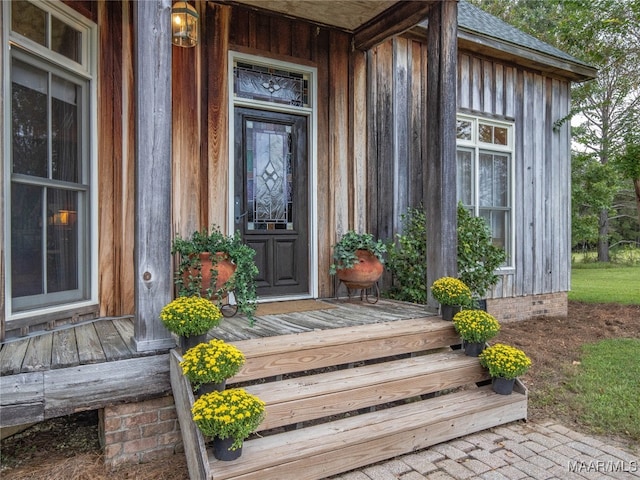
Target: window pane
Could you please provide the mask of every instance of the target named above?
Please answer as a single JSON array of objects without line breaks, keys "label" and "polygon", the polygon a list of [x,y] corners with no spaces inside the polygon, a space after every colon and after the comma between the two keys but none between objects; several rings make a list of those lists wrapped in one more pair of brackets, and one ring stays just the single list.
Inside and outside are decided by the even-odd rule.
[{"label": "window pane", "polygon": [[79,115],[79,108],[77,100],[80,96],[80,87],[71,82],[53,76],[52,83],[52,174],[51,178],[73,182],[78,182],[79,176],[79,144],[80,132],[78,121]]},{"label": "window pane", "polygon": [[500,145],[507,145],[507,130],[506,128],[498,127],[494,127],[494,143]]},{"label": "window pane", "polygon": [[42,198],[44,189],[40,187],[13,183],[11,193],[11,246],[12,298],[44,293],[43,274],[43,215]]},{"label": "window pane", "polygon": [[508,219],[509,212],[501,210],[488,210],[484,209],[480,211],[480,216],[485,219],[486,222],[490,229],[492,236],[492,243],[496,246],[505,249],[508,244],[506,240],[507,239]]},{"label": "window pane", "polygon": [[469,206],[473,205],[473,175],[472,152],[467,150],[457,150],[457,200],[462,202],[464,205]]},{"label": "window pane", "polygon": [[480,153],[480,206],[500,206],[504,207],[509,205],[509,156],[505,155],[494,155],[487,153]]},{"label": "window pane", "polygon": [[504,207],[509,206],[509,157],[505,155],[494,155],[494,160],[493,164],[494,168],[494,178],[493,176],[494,191],[493,206],[502,206]]},{"label": "window pane", "polygon": [[11,72],[12,82],[12,148],[13,172],[35,176],[48,177],[47,155],[47,73],[13,59]]},{"label": "window pane", "polygon": [[493,158],[492,154],[482,153],[480,155],[479,170],[479,206],[493,206],[494,187],[495,187],[493,180]]},{"label": "window pane", "polygon": [[457,123],[456,134],[458,139],[471,140],[472,138],[472,131],[471,133],[472,124],[471,122],[458,120]]},{"label": "window pane", "polygon": [[11,13],[12,23],[11,27],[13,31],[36,42],[41,45],[46,46],[46,12],[38,8],[30,2],[24,1],[11,1],[12,8]]},{"label": "window pane", "polygon": [[47,232],[47,293],[78,289],[78,224],[77,220],[78,202],[78,193],[49,188],[47,194],[48,227]]},{"label": "window pane", "polygon": [[479,140],[480,142],[489,143],[493,143],[493,129],[494,128],[489,125],[484,124],[480,123],[479,126]]},{"label": "window pane", "polygon": [[51,22],[51,44],[50,48],[54,51],[63,55],[79,63],[81,59],[81,45],[82,37],[80,32],[55,17],[52,17]]}]

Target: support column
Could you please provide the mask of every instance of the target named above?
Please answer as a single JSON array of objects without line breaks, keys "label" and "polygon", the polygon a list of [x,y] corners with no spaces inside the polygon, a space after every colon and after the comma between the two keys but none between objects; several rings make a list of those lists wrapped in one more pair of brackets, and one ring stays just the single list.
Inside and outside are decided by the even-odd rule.
[{"label": "support column", "polygon": [[[427,219],[427,286],[428,290],[434,280],[443,276],[457,276],[457,230],[456,197],[456,105],[457,77],[457,0],[447,0],[433,4],[428,19],[427,72],[427,97],[426,120],[427,135],[426,156],[423,162],[423,169],[426,173],[425,178],[425,204]],[[438,305],[429,292],[429,306]]]},{"label": "support column", "polygon": [[134,339],[138,352],[173,347],[175,343],[170,333],[164,328],[159,317],[160,309],[172,299],[171,253],[171,193],[172,189],[171,162],[171,114],[172,45],[171,40],[171,0],[150,0],[134,2],[135,54],[136,135],[135,174],[136,203],[135,208],[135,301],[136,306]]}]

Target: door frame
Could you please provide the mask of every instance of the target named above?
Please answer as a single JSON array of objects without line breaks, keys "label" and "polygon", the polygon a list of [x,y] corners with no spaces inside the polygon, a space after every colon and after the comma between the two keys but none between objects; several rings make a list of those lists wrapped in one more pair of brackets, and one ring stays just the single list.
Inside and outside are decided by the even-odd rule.
[{"label": "door frame", "polygon": [[[235,113],[235,107],[243,107],[292,114],[306,117],[308,122],[308,200],[309,216],[308,220],[309,260],[308,270],[309,274],[309,292],[305,294],[297,294],[289,296],[269,297],[260,300],[276,301],[318,297],[318,256],[317,171],[317,68],[234,51],[230,50],[228,54],[228,129],[229,133],[228,140],[229,144],[228,171],[227,223],[228,231],[232,234],[234,227],[235,169]],[[248,63],[277,68],[309,75],[309,107],[288,106],[263,101],[234,97],[233,65],[236,60],[244,61]]]}]

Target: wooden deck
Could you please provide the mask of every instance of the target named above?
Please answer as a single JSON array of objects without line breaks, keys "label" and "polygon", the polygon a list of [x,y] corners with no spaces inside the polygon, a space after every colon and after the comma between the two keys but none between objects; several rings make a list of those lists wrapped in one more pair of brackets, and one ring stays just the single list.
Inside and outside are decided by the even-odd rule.
[{"label": "wooden deck", "polygon": [[[120,401],[138,401],[170,393],[169,368],[169,350],[137,353],[133,341],[134,329],[132,319],[98,319],[62,327],[52,332],[43,332],[4,342],[0,349],[0,407],[0,427],[30,423],[83,410],[97,409]],[[210,336],[232,342],[282,335],[385,322],[426,316],[430,313],[423,306],[389,301],[382,299],[374,305],[355,299],[322,301],[319,310],[259,316],[252,328],[243,316],[225,318],[221,325],[210,332]]]}]

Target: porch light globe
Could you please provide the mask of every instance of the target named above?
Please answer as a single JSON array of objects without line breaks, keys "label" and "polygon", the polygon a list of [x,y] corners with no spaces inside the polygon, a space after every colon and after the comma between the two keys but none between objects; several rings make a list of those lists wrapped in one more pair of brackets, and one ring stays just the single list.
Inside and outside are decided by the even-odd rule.
[{"label": "porch light globe", "polygon": [[172,43],[177,46],[186,47],[193,47],[198,44],[199,30],[199,16],[195,8],[186,2],[177,2],[173,5],[171,18],[172,26]]}]

